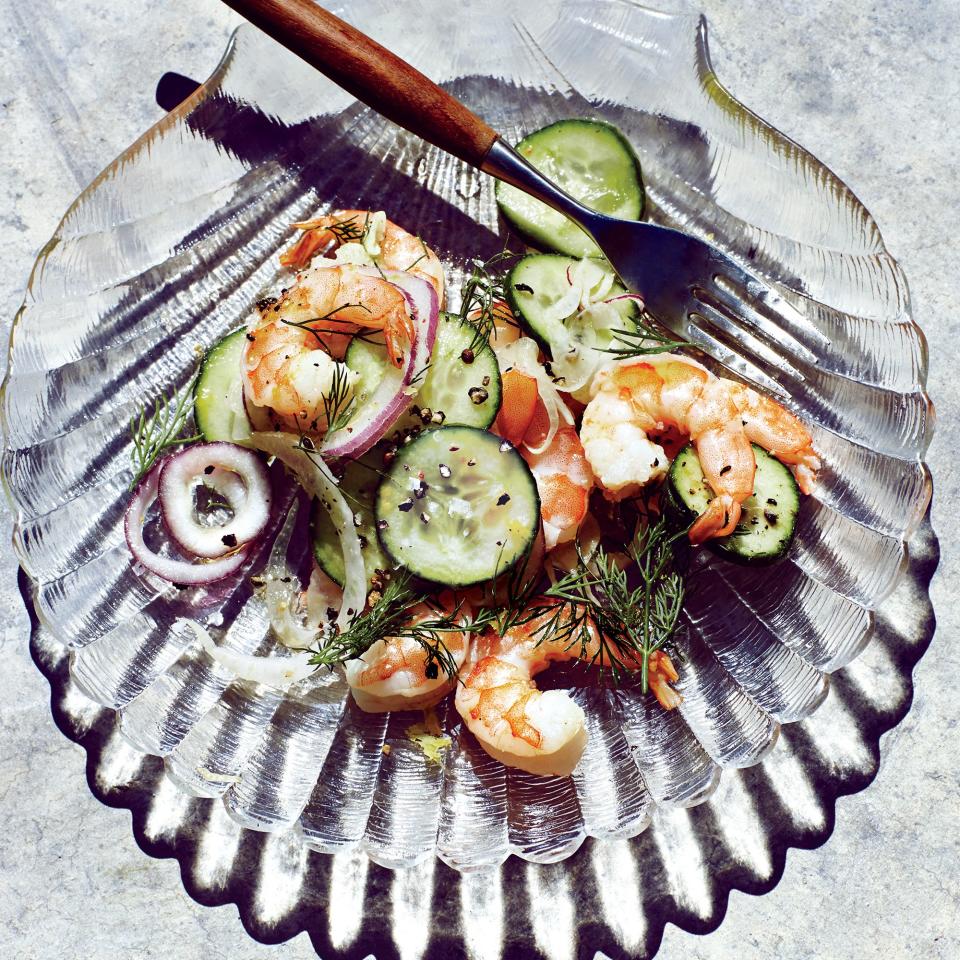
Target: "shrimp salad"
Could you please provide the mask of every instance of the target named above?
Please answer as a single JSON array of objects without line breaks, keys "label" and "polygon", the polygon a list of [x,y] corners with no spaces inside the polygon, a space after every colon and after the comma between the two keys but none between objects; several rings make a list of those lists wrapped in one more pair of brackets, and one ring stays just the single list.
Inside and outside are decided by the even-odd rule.
[{"label": "shrimp salad", "polygon": [[[371,712],[430,709],[448,696],[464,728],[493,759],[535,774],[565,776],[576,768],[588,739],[585,711],[562,689],[539,689],[535,677],[553,663],[566,662],[595,681],[629,684],[670,711],[682,703],[683,641],[677,631],[690,563],[707,549],[718,563],[774,563],[788,551],[802,497],[813,489],[820,464],[807,427],[783,406],[744,384],[719,375],[664,334],[644,312],[641,295],[625,290],[608,264],[564,223],[551,252],[505,253],[475,266],[450,312],[443,263],[422,239],[377,211],[339,210],[293,226],[298,233],[280,256],[281,283],[253,306],[249,321],[210,348],[189,391],[146,412],[133,424],[135,480],[124,526],[137,569],[178,589],[197,609],[191,625],[205,649],[244,678],[276,686],[305,682],[321,667],[341,671],[358,709]],[[202,624],[204,607],[230,579],[250,578],[262,594],[279,648],[271,657],[242,656],[222,648]],[[547,214],[497,193],[506,220],[542,249],[554,234]],[[287,568],[288,544],[297,526],[310,544],[310,570]],[[290,506],[288,475],[309,495],[310,510]]]}]

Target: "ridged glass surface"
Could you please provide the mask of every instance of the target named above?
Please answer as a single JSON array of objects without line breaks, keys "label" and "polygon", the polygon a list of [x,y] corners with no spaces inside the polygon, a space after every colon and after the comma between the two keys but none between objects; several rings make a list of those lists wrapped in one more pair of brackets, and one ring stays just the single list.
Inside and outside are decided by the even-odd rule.
[{"label": "ridged glass surface", "polygon": [[[718,918],[732,886],[769,888],[780,873],[784,848],[829,833],[833,799],[871,777],[879,733],[897,719],[909,695],[909,670],[933,629],[925,588],[937,551],[926,527],[918,533],[931,485],[922,459],[932,431],[923,336],[911,320],[907,284],[865,208],[828,169],[733,100],[711,72],[702,21],[621,1],[470,4],[471,43],[455,43],[464,14],[455,4],[423,3],[410,31],[390,4],[357,0],[341,12],[438,80],[511,140],[558,118],[589,115],[611,120],[625,132],[642,158],[650,218],[709,239],[776,282],[807,320],[801,339],[817,359],[791,357],[774,343],[753,362],[777,371],[810,422],[825,465],[787,560],[770,569],[746,570],[706,556],[689,594],[679,643],[683,706],[668,715],[628,686],[615,697],[575,669],[547,681],[573,690],[588,715],[590,746],[572,778],[545,780],[502,767],[479,749],[448,704],[439,713],[454,742],[441,765],[430,765],[405,735],[413,715],[370,716],[353,707],[340,677],[321,674],[284,692],[240,680],[205,654],[177,620],[198,610],[230,650],[263,654],[276,650],[263,605],[248,588],[178,591],[133,572],[121,530],[130,477],[128,419],[141,405],[191,379],[199,351],[242,322],[260,290],[271,283],[292,223],[331,207],[380,209],[421,237],[445,260],[454,301],[466,265],[502,249],[504,233],[487,179],[381,119],[251,28],[240,29],[213,78],[103,173],[72,206],[39,260],[14,328],[3,404],[3,478],[16,512],[15,544],[41,626],[34,644],[58,691],[58,714],[70,733],[95,748],[95,789],[108,800],[139,809],[138,830],[149,848],[181,856],[190,891],[206,901],[238,899],[251,926],[271,939],[307,927],[328,957],[352,946],[361,927],[412,956],[451,942],[427,931],[426,917],[454,937],[488,937],[490,956],[522,941],[547,954],[577,932],[628,952],[657,941],[664,918],[697,928]],[[531,904],[549,901],[565,906],[546,925]],[[454,874],[502,864],[513,853],[519,858],[477,879]],[[853,662],[875,634],[869,653],[835,679],[831,698],[829,674]],[[573,910],[577,899],[594,902],[593,920]],[[264,565],[268,541],[247,572]]]}]

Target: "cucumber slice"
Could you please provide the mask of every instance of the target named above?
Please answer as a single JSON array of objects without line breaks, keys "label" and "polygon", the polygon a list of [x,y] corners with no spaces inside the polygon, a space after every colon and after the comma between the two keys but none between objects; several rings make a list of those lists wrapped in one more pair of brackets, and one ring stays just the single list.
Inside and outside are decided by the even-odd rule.
[{"label": "cucumber slice", "polygon": [[[558,121],[529,135],[516,144],[520,154],[565,191],[592,209],[617,218],[639,219],[643,211],[644,195],[639,161],[632,147],[616,127],[604,122],[582,119]],[[578,257],[600,255],[600,250],[591,238],[567,218],[516,188],[498,181],[496,185],[496,198],[501,211],[512,226],[534,245]]]},{"label": "cucumber slice", "polygon": [[444,425],[465,425],[483,428],[490,426],[494,421],[500,408],[502,386],[498,361],[489,344],[475,344],[476,328],[455,315],[441,313],[437,336],[427,376],[417,398],[417,404],[423,412],[428,408],[435,414],[442,414]]},{"label": "cucumber slice", "polygon": [[[354,516],[369,588],[377,572],[389,570],[392,565],[380,548],[374,518],[374,500],[384,467],[382,450],[376,447],[360,458],[347,463],[339,486]],[[329,513],[320,503],[315,501],[311,516],[311,533],[314,557],[325,573],[340,586],[344,585],[344,562],[339,538]]]},{"label": "cucumber slice", "polygon": [[[729,559],[746,564],[766,564],[781,559],[787,552],[793,539],[800,503],[799,488],[790,470],[765,450],[753,443],[757,467],[753,494],[742,505],[741,518],[734,533],[726,537],[709,540],[707,545]],[[702,513],[714,495],[706,480],[694,447],[689,443],[677,455],[669,471],[664,500],[664,508],[678,523],[686,525]]]},{"label": "cucumber slice", "polygon": [[206,441],[240,442],[248,438],[252,430],[244,407],[241,374],[241,358],[246,339],[246,328],[241,328],[228,334],[210,348],[204,357],[194,389],[194,417],[198,429]]},{"label": "cucumber slice", "polygon": [[[441,312],[430,365],[415,399],[414,416],[410,418],[411,424],[440,423],[447,425],[460,424],[484,428],[492,424],[499,410],[501,394],[501,378],[496,356],[487,344],[477,347],[474,343],[476,327],[451,314]],[[345,357],[346,364],[359,374],[354,390],[359,400],[376,385],[388,363],[383,343],[372,338],[352,340]]]},{"label": "cucumber slice", "polygon": [[[563,388],[574,393],[589,382],[591,376],[601,364],[612,359],[606,351],[614,341],[614,330],[635,330],[636,302],[629,299],[595,303],[582,310],[570,300],[576,297],[571,280],[583,279],[602,302],[627,293],[607,261],[600,259],[583,260],[555,254],[533,254],[522,258],[512,268],[505,282],[506,297],[513,312],[526,326],[553,360],[553,375],[563,378]],[[568,316],[560,316],[569,309]]]},{"label": "cucumber slice", "polygon": [[524,460],[509,443],[486,431],[463,425],[430,430],[399,450],[377,492],[375,513],[381,545],[389,558],[425,580],[452,587],[461,587],[489,581],[512,568],[530,549],[540,529],[540,503],[534,478]]}]

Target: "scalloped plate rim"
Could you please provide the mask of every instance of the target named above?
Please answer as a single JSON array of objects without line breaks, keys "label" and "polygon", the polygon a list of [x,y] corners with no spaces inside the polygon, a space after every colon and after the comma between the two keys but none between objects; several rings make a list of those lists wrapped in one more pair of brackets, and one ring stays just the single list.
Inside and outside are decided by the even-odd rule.
[{"label": "scalloped plate rim", "polygon": [[[51,238],[41,249],[33,265],[27,283],[24,301],[14,318],[8,345],[8,363],[0,389],[0,422],[6,435],[6,395],[10,380],[13,343],[23,311],[26,307],[36,277],[41,274],[47,257],[59,241],[62,228],[75,209],[121,166],[124,161],[164,130],[189,113],[218,89],[220,80],[234,58],[238,36],[256,28],[244,23],[232,32],[220,59],[208,78],[187,98],[161,118],[115,158],[73,201],[62,216]],[[182,883],[194,899],[205,904],[212,903],[208,894],[195,893],[187,873],[187,865],[174,844],[164,853],[164,843],[147,840],[144,828],[145,817],[138,818],[134,801],[119,804],[111,802],[96,785],[94,777],[95,762],[99,757],[99,744],[86,742],[87,736],[77,734],[58,714],[56,696],[65,688],[59,677],[44,665],[31,642],[31,653],[38,668],[51,685],[51,704],[55,723],[68,738],[83,745],[88,759],[88,784],[93,794],[107,806],[123,806],[133,812],[134,832],[138,844],[143,851],[154,857],[176,856],[180,864]],[[678,916],[658,918],[656,922],[660,932],[654,938],[658,945],[664,924],[671,922],[691,932],[708,932],[719,926],[725,914],[730,891],[735,889],[754,894],[761,894],[773,889],[779,881],[785,868],[786,850],[807,845],[798,843],[796,838],[784,838],[778,835],[774,838],[773,855],[773,868],[770,878],[759,885],[760,889],[749,889],[750,883],[740,886],[735,883],[720,889],[720,904],[715,916],[701,929],[696,929],[697,924],[689,925]],[[901,713],[869,743],[875,760],[865,783],[849,788],[844,784],[829,792],[829,806],[827,822],[812,846],[818,846],[828,839],[834,827],[836,801],[839,797],[864,789],[876,775],[879,758],[880,736],[899,723],[910,707],[913,693],[912,669],[923,655],[935,629],[935,620],[929,596],[929,578],[925,585],[925,600],[930,609],[932,628],[925,642],[915,651],[911,651],[909,672],[907,676],[908,694]],[[791,144],[811,156],[800,144],[761,118],[730,93],[717,76],[710,59],[708,43],[708,22],[702,12],[699,16],[699,35],[702,40],[704,60],[716,84],[756,121],[773,130]],[[909,308],[909,290],[904,276],[904,291],[907,298],[909,323],[918,332],[922,354],[918,375],[932,415],[934,408],[926,389],[928,366],[928,344],[922,329],[913,318]],[[35,601],[32,578],[21,570],[20,593],[31,619],[34,633],[41,613]],[[850,187],[818,158],[813,157],[819,164],[847,188],[874,224],[883,253],[899,270],[899,264],[887,249],[879,226]],[[225,888],[216,903],[236,903],[248,932],[262,942],[277,942],[256,936],[246,918],[242,893],[234,891],[231,896]],[[0,476],[5,492],[15,510],[15,530],[19,529],[19,511],[14,502],[10,488],[11,480],[4,464]],[[931,472],[923,458],[917,457],[925,476],[926,502],[929,506],[933,485]],[[929,509],[927,505],[923,511],[918,510],[918,522],[909,534],[928,524]],[[909,560],[908,551],[895,580],[900,583]],[[930,576],[935,572],[940,557],[934,536],[935,556]],[[596,842],[593,838],[585,837],[575,847],[581,851],[587,844],[583,841]],[[22,563],[21,551],[14,539],[14,550]],[[437,857],[446,869],[455,870],[441,857]],[[622,0],[645,9],[653,9],[644,4]],[[760,763],[770,753],[768,748],[756,762]],[[515,855],[512,849],[504,858],[504,863]],[[311,847],[312,855],[328,856]],[[791,291],[798,296],[813,299],[798,291]],[[779,740],[779,730],[770,747]],[[565,853],[562,860],[576,852]],[[906,547],[909,541],[905,535],[903,542]],[[310,939],[317,945],[313,932]],[[329,944],[324,944],[324,950],[331,949]],[[493,870],[502,869],[502,863]],[[310,848],[309,842],[300,838]],[[819,698],[816,707],[823,701]]]}]

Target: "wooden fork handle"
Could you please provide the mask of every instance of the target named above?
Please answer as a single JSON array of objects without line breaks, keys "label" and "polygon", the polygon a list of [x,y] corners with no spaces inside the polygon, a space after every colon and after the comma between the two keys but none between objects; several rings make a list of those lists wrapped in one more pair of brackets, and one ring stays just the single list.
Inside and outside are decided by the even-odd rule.
[{"label": "wooden fork handle", "polygon": [[465,106],[413,67],[363,33],[309,0],[224,0],[230,7],[356,97],[399,125],[448,152],[479,168],[499,135]]}]

